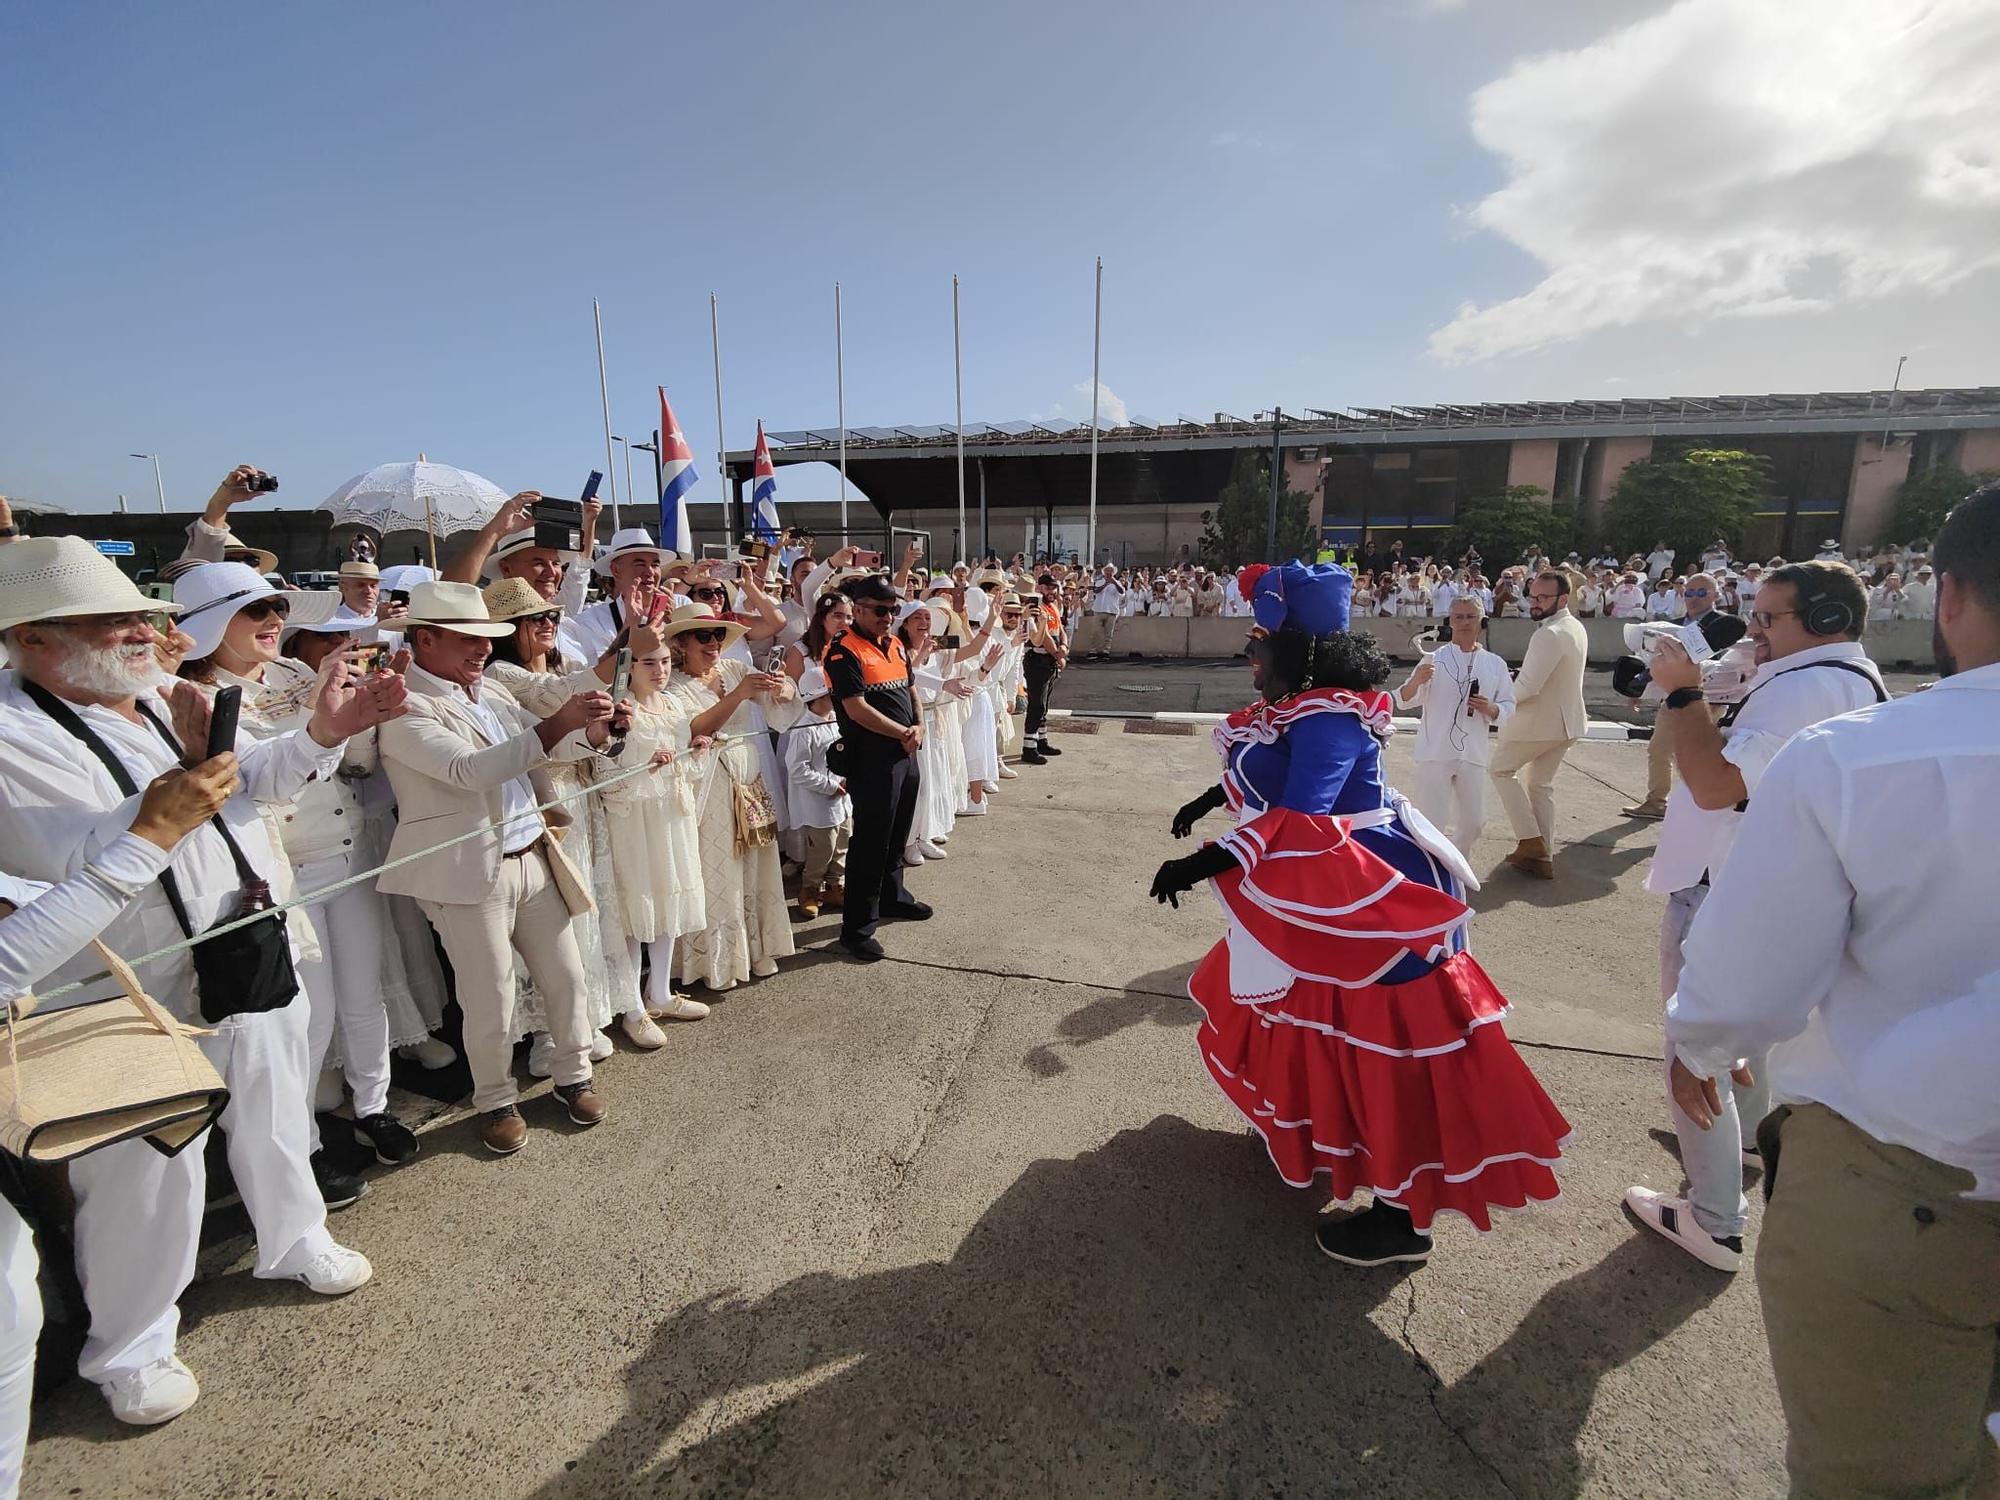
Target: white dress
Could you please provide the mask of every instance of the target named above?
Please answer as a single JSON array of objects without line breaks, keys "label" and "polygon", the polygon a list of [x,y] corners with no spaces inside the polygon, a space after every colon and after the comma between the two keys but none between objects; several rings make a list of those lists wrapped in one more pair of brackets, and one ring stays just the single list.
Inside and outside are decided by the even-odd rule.
[{"label": "white dress", "polygon": [[[922,782],[911,837],[914,843],[950,835],[958,812],[969,802],[963,735],[967,704],[943,692],[943,684],[956,670],[935,665],[917,668],[912,675],[926,735],[918,756]],[[934,654],[929,660],[938,662],[944,659]]]},{"label": "white dress", "polygon": [[[692,754],[690,760],[712,768],[698,797],[698,843],[704,898],[705,925],[678,938],[675,968],[683,982],[699,980],[713,989],[727,989],[751,977],[751,964],[792,955],[795,949],[776,844],[736,852],[732,783],[749,784],[763,780],[755,743],[768,743],[768,735],[752,726],[747,704],[724,725],[725,744]],[[690,722],[719,703],[721,696],[695,677],[676,675],[667,688]],[[719,663],[719,680],[724,692],[734,688],[749,671],[741,662],[725,659]]]},{"label": "white dress", "polygon": [[[792,827],[787,805],[788,782],[771,733],[772,726],[759,702],[747,702],[737,716],[738,720],[746,719],[756,732],[755,744],[760,770],[771,796],[781,830]],[[740,663],[747,671],[761,670],[759,657],[768,655],[777,642],[759,642],[755,653],[746,638],[739,638],[723,649],[723,660]]]},{"label": "white dress", "polygon": [[[648,943],[671,940],[705,926],[705,904],[697,826],[702,774],[688,763],[689,727],[682,705],[663,694],[647,702],[634,701],[633,723],[620,757],[597,765],[598,777],[619,777],[599,790],[607,822],[615,881],[615,905],[605,910],[605,921],[616,920],[624,937]],[[676,755],[674,763],[637,776],[622,774],[646,763],[662,747]]]},{"label": "white dress", "polygon": [[969,678],[978,689],[965,706],[967,716],[962,735],[967,784],[997,780],[1000,768],[997,699],[993,687],[1001,662],[995,662],[992,668],[982,671],[982,665],[1000,642],[996,641],[967,667]]}]

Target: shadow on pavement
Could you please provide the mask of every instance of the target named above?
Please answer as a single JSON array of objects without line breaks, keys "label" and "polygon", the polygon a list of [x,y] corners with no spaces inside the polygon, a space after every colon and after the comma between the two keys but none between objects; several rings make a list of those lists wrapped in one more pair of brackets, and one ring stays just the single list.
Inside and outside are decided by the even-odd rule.
[{"label": "shadow on pavement", "polygon": [[1054,1077],[1068,1071],[1060,1052],[1089,1046],[1136,1025],[1150,1024],[1158,1026],[1196,1025],[1201,1013],[1187,994],[1187,982],[1197,961],[1191,960],[1134,978],[1119,992],[1102,995],[1063,1017],[1057,1026],[1058,1042],[1036,1047],[1023,1057],[1023,1067],[1040,1078]]},{"label": "shadow on pavement", "polygon": [[[809,1273],[759,1297],[710,1296],[675,1313],[628,1368],[625,1413],[538,1495],[753,1493],[772,1496],[876,1494],[1501,1494],[1500,1472],[1518,1470],[1534,1493],[1570,1493],[1583,1470],[1573,1448],[1601,1376],[1644,1348],[1725,1285],[1701,1286],[1636,1240],[1550,1292],[1495,1354],[1447,1392],[1398,1336],[1406,1281],[1421,1299],[1424,1275],[1341,1270],[1317,1256],[1307,1236],[1316,1199],[1280,1185],[1254,1139],[1163,1116],[1076,1158],[1037,1161],[994,1201],[948,1259],[844,1275]],[[1440,1425],[1441,1419],[1499,1458],[1499,1469]]]},{"label": "shadow on pavement", "polygon": [[1609,830],[1601,829],[1580,839],[1558,845],[1555,857],[1556,877],[1552,882],[1527,876],[1498,861],[1481,878],[1481,889],[1473,894],[1470,903],[1476,912],[1487,913],[1517,902],[1548,909],[1569,908],[1616,895],[1620,878],[1653,855],[1652,844],[1607,846],[1588,841]]}]

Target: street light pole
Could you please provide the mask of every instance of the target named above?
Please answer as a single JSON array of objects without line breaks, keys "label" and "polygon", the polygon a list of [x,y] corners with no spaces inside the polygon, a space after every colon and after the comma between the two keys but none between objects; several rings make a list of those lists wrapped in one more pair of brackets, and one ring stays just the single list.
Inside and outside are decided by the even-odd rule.
[{"label": "street light pole", "polygon": [[628,505],[635,503],[634,498],[636,494],[632,481],[631,454],[632,445],[623,436],[613,435],[611,441],[623,450],[626,475],[626,501]]},{"label": "street light pole", "polygon": [[158,453],[130,453],[131,457],[143,460],[150,460],[154,469],[160,514],[166,514],[167,508],[159,462]]}]

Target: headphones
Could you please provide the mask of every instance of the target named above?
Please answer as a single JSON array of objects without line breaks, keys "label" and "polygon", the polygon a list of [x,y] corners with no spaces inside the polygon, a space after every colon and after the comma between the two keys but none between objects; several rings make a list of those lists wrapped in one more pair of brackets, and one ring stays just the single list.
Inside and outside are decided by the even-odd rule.
[{"label": "headphones", "polygon": [[1856,623],[1854,610],[1848,602],[1834,598],[1821,588],[1811,593],[1801,595],[1799,618],[1808,632],[1814,636],[1829,637],[1852,633]]}]

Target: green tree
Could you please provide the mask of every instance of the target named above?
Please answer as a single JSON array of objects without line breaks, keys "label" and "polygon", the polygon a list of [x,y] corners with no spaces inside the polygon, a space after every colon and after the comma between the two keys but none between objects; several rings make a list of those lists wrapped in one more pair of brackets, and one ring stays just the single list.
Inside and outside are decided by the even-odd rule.
[{"label": "green tree", "polygon": [[1454,560],[1475,547],[1491,570],[1513,564],[1534,548],[1559,558],[1568,550],[1573,516],[1551,508],[1548,492],[1534,485],[1514,485],[1500,495],[1471,499],[1460,505],[1443,555]]},{"label": "green tree", "polygon": [[1934,538],[1946,515],[1958,502],[1983,485],[2000,480],[2000,471],[1985,471],[1968,474],[1954,467],[1939,467],[1907,478],[1897,491],[1886,540],[1897,543]]},{"label": "green tree", "polygon": [[[1246,450],[1237,452],[1229,479],[1206,519],[1199,545],[1199,557],[1205,565],[1232,569],[1246,563],[1264,561],[1269,517],[1270,471],[1267,455]],[[1318,550],[1310,518],[1311,496],[1303,491],[1289,490],[1280,496],[1277,530],[1278,560],[1312,560]]]},{"label": "green tree", "polygon": [[1621,555],[1647,552],[1662,538],[1683,560],[1697,557],[1706,545],[1719,536],[1733,548],[1740,547],[1769,488],[1768,462],[1760,456],[1737,450],[1695,449],[1634,462],[1623,472],[1605,507],[1605,529],[1612,548]]}]

